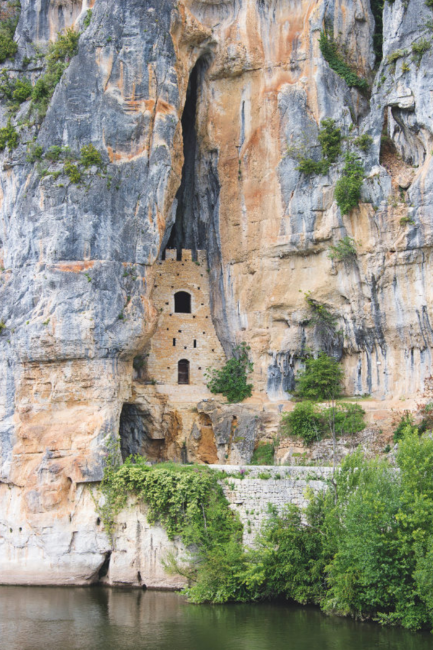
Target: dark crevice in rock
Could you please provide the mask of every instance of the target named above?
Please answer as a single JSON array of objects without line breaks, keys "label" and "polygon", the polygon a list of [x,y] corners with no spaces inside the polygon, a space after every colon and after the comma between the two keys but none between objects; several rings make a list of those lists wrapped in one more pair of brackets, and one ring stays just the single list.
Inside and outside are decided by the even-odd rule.
[{"label": "dark crevice in rock", "polygon": [[179,261],[181,257],[181,248],[194,250],[206,248],[206,230],[200,220],[198,198],[200,180],[198,176],[198,159],[200,155],[197,137],[197,104],[200,84],[204,75],[206,64],[204,59],[199,59],[191,73],[188,86],[186,100],[182,118],[182,126],[184,161],[181,184],[176,196],[177,203],[176,218],[168,243],[168,248],[177,249]]},{"label": "dark crevice in rock", "polygon": [[149,415],[141,410],[137,405],[125,403],[122,409],[119,428],[121,452],[123,462],[131,455],[137,455],[145,456],[150,460],[160,460],[164,449],[165,439],[152,439],[149,433],[148,419]]},{"label": "dark crevice in rock", "polygon": [[106,553],[105,558],[101,566],[98,571],[97,577],[98,581],[102,581],[108,574],[110,564],[111,556],[111,551],[110,551]]}]

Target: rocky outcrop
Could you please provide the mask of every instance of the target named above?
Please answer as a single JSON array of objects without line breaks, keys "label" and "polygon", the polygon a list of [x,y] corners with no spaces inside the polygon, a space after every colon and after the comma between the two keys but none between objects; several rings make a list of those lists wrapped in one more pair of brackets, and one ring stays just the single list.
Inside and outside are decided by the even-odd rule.
[{"label": "rocky outcrop", "polygon": [[[165,457],[181,460],[184,444],[199,462],[246,462],[263,431],[275,430],[276,411],[267,424],[262,402],[286,402],[293,390],[295,373],[307,348],[324,348],[343,361],[349,394],[373,394],[377,399],[416,395],[431,372],[432,326],[432,134],[430,86],[432,48],[428,23],[432,13],[422,0],[384,4],[384,58],[375,74],[373,43],[374,20],[367,0],[292,2],[285,0],[68,0],[24,0],[16,33],[17,55],[2,65],[12,77],[27,77],[35,84],[45,70],[40,54],[61,28],[82,30],[77,51],[57,86],[45,116],[39,118],[25,101],[13,115],[3,100],[0,125],[14,124],[19,137],[18,147],[2,152],[0,186],[0,434],[1,548],[7,548],[7,563],[18,566],[27,547],[36,567],[61,583],[63,561],[74,567],[77,582],[93,579],[105,562],[109,548],[94,530],[80,540],[70,521],[89,512],[82,502],[85,484],[101,480],[107,441],[123,427],[130,437],[125,452],[137,450],[160,459],[163,439]],[[166,247],[207,250],[212,320],[226,354],[241,340],[250,344],[257,401],[235,408],[201,402],[209,396],[202,385],[189,403],[171,403],[169,397],[139,382],[133,359],[142,358],[159,321],[152,299],[156,262]],[[334,201],[334,188],[345,164],[342,155],[326,174],[306,175],[297,170],[300,154],[319,160],[319,121],[331,117],[344,136],[343,150],[357,151],[366,173],[360,206],[344,217]],[[29,162],[27,152],[33,147],[68,146],[76,158],[89,143],[102,155],[102,166],[89,166],[79,184],[72,182],[60,163]],[[325,26],[345,48],[346,61],[373,85],[369,94],[348,87],[321,56],[318,39]],[[335,316],[337,330],[325,340],[319,328],[311,325],[311,310],[304,294]],[[355,239],[357,256],[343,262],[329,259],[329,247],[347,234]],[[355,138],[363,134],[373,138],[366,152],[356,148]]]}]

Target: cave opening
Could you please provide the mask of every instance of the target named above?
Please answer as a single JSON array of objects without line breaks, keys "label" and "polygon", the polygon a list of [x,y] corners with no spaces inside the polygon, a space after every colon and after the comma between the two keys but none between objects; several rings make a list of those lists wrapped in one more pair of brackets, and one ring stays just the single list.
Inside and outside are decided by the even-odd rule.
[{"label": "cave opening", "polygon": [[197,111],[201,87],[208,64],[207,58],[202,57],[196,63],[190,75],[183,114],[181,122],[182,126],[184,161],[180,186],[176,195],[177,206],[176,211],[176,218],[169,237],[166,248],[177,250],[177,260],[181,261],[181,249],[192,249],[194,261],[197,249],[206,249],[206,225],[200,218],[200,188],[201,180],[199,170],[200,147],[198,139],[197,126]]},{"label": "cave opening", "polygon": [[165,439],[153,439],[150,433],[149,418],[149,414],[141,410],[137,405],[133,404],[125,403],[122,409],[119,428],[120,442],[122,460],[125,461],[129,456],[136,455],[144,456],[150,460],[155,461],[160,460],[163,456],[165,445]]}]

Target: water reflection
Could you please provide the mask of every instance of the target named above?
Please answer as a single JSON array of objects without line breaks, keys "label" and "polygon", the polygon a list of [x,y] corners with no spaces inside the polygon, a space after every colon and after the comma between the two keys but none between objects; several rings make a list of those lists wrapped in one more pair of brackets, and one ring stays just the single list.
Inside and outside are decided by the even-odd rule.
[{"label": "water reflection", "polygon": [[413,634],[397,629],[385,629],[375,625],[354,623],[345,619],[324,616],[315,609],[294,607],[280,604],[214,606],[190,606],[178,594],[132,590],[0,587],[0,650],[257,650],[432,650],[432,637],[428,634]]}]

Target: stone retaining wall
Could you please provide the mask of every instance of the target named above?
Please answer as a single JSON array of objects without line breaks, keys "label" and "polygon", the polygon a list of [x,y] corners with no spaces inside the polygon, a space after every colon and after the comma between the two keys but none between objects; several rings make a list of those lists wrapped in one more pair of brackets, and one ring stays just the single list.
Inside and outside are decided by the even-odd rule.
[{"label": "stone retaining wall", "polygon": [[211,467],[226,473],[228,478],[222,480],[224,492],[233,510],[239,513],[240,519],[244,526],[244,544],[252,546],[255,538],[269,514],[269,504],[276,507],[280,511],[288,504],[294,504],[300,507],[305,507],[308,502],[305,494],[308,486],[316,492],[326,487],[326,479],[332,475],[332,468],[326,467],[294,467],[262,466],[247,467],[228,465],[212,465]]}]

